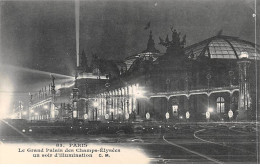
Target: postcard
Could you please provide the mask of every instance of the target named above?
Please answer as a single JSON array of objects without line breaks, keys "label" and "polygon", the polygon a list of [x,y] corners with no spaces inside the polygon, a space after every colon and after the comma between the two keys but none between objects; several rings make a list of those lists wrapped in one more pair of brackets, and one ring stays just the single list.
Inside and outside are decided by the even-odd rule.
[{"label": "postcard", "polygon": [[34,0],[24,1],[0,0],[1,11],[0,94],[0,164],[259,164],[259,66],[260,54],[259,39],[259,3],[255,0],[142,0],[138,1],[122,0],[118,1],[112,0]]}]

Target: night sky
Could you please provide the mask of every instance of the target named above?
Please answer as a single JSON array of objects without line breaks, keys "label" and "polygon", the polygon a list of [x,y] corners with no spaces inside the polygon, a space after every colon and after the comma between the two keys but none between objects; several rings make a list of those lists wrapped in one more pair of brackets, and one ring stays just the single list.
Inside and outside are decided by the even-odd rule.
[{"label": "night sky", "polygon": [[[91,58],[91,53],[95,53],[102,58],[123,60],[124,58],[142,51],[146,48],[149,32],[149,30],[144,30],[145,25],[150,21],[156,46],[160,51],[164,52],[164,48],[158,45],[159,37],[165,38],[167,34],[170,34],[170,27],[172,26],[183,34],[187,34],[187,46],[213,36],[222,29],[224,35],[236,36],[249,41],[254,42],[254,19],[252,15],[254,12],[254,0],[170,0],[128,1],[124,0],[118,1],[101,0],[95,1],[80,1],[80,53],[84,49],[87,55]],[[26,92],[39,90],[40,86],[45,84],[50,81],[49,74],[40,74],[37,72],[30,72],[31,69],[68,75],[72,76],[74,72],[74,68],[76,64],[75,29],[75,13],[74,1],[0,1],[1,7],[1,37],[0,75],[6,82],[0,82],[0,92],[3,97],[12,92],[13,97],[23,96]],[[256,7],[259,9],[259,2]]]}]

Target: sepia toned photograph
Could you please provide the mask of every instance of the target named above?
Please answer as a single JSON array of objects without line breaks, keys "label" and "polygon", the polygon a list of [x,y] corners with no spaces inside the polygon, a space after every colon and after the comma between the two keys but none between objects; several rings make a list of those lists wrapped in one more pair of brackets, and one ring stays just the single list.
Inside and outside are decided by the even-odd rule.
[{"label": "sepia toned photograph", "polygon": [[260,2],[255,0],[53,0],[0,0],[0,164],[256,164],[260,164],[259,125],[259,96],[260,26],[258,17]]}]

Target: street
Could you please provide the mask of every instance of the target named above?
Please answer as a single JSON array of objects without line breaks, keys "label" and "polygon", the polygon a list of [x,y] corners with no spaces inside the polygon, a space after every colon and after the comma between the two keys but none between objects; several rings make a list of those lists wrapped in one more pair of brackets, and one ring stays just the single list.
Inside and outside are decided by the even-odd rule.
[{"label": "street", "polygon": [[[255,128],[255,124],[245,123],[208,123],[210,124],[200,123],[172,124],[172,123],[156,125],[157,124],[148,124],[144,125],[136,124],[131,126],[132,131],[128,129],[128,132],[125,126],[129,126],[123,124],[119,126],[115,124],[106,124],[93,128],[94,127],[79,126],[63,127],[71,130],[69,133],[47,133],[42,130],[40,134],[36,132],[36,127],[30,126],[31,132],[27,133],[19,130],[10,124],[6,126],[6,122],[1,121],[1,141],[3,144],[8,143],[39,143],[43,144],[58,143],[83,143],[114,146],[120,147],[122,146],[140,150],[146,154],[149,159],[149,163],[171,163],[169,164],[197,163],[256,163],[257,152],[256,147],[257,137],[256,139],[257,132]],[[104,126],[111,131],[105,132],[99,127]],[[8,134],[2,129],[9,127]],[[62,127],[56,127],[61,131]],[[42,126],[41,129],[47,128]],[[96,129],[96,133],[94,133],[94,129]],[[12,133],[10,129],[14,130]]]}]

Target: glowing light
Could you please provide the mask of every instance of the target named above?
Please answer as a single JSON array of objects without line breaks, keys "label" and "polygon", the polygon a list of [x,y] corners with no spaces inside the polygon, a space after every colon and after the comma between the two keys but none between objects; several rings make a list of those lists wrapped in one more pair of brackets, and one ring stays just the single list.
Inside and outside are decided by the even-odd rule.
[{"label": "glowing light", "polygon": [[36,111],[35,115],[38,116],[38,113]]},{"label": "glowing light", "polygon": [[[9,65],[2,65],[5,69],[16,70],[21,71],[28,72],[36,74],[39,74],[48,75],[49,77],[50,73],[50,72],[42,71],[37,70],[28,68],[21,67]],[[64,78],[73,79],[74,77],[75,76],[71,76],[55,73],[51,73],[53,76],[61,77]]]},{"label": "glowing light", "polygon": [[229,118],[232,118],[233,116],[233,111],[231,110],[229,110],[228,115]]},{"label": "glowing light", "polygon": [[88,114],[84,114],[84,119],[87,120],[88,118]]},{"label": "glowing light", "polygon": [[[105,114],[105,119],[109,119],[109,115],[107,114]],[[108,123],[109,123],[109,122],[108,121]]]},{"label": "glowing light", "polygon": [[76,118],[77,116],[77,111],[75,109],[73,112],[73,118]]},{"label": "glowing light", "polygon": [[27,112],[25,111],[21,114],[26,115],[27,115]]},{"label": "glowing light", "polygon": [[12,93],[8,93],[10,92],[14,91],[13,90],[12,86],[11,81],[7,75],[3,73],[0,73],[1,78],[0,87],[1,92],[0,93],[0,118],[4,118],[8,117],[9,111],[11,111],[11,105],[12,97]]},{"label": "glowing light", "polygon": [[175,112],[179,111],[178,110],[178,105],[173,105],[172,107],[172,111]]},{"label": "glowing light", "polygon": [[144,95],[145,93],[144,88],[140,87],[139,86],[137,83],[136,87],[134,84],[133,89],[133,95],[137,98],[144,98],[145,96]]},{"label": "glowing light", "polygon": [[187,110],[186,115],[186,119],[189,119],[190,118],[190,114]]},{"label": "glowing light", "polygon": [[127,113],[126,112],[125,117],[128,121],[129,117],[129,114]]},{"label": "glowing light", "polygon": [[93,103],[94,107],[98,107],[98,102],[94,101],[96,102]]},{"label": "glowing light", "polygon": [[46,105],[43,106],[44,109],[48,109],[48,106]]},{"label": "glowing light", "polygon": [[165,115],[166,119],[169,119],[170,118],[170,114],[167,112]]},{"label": "glowing light", "polygon": [[178,117],[181,119],[183,119],[183,116]]},{"label": "glowing light", "polygon": [[34,110],[32,109],[31,108],[30,113],[34,113]]},{"label": "glowing light", "polygon": [[206,113],[206,119],[210,119],[210,112],[208,110]]},{"label": "glowing light", "polygon": [[213,112],[213,108],[209,107],[208,110],[208,112]]},{"label": "glowing light", "polygon": [[241,52],[240,56],[239,57],[240,59],[244,58],[248,58],[249,56],[247,52]]},{"label": "glowing light", "polygon": [[77,62],[77,67],[79,67],[79,17],[80,11],[79,13],[80,7],[79,2],[80,4],[79,0],[76,0],[75,3],[75,18],[76,34],[76,46]]},{"label": "glowing light", "polygon": [[150,114],[148,113],[150,112],[146,113],[146,119],[150,119]]}]

